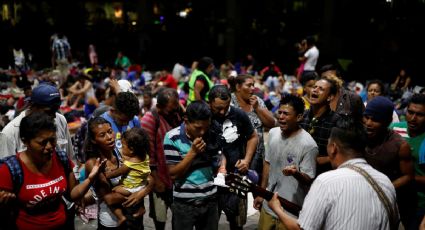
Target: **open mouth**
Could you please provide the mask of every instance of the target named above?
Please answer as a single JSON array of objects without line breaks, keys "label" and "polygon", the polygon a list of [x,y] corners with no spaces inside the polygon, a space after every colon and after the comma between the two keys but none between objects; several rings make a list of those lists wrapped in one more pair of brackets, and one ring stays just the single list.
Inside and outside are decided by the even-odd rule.
[{"label": "open mouth", "polygon": [[287,127],[287,122],[285,121],[279,121],[279,125],[282,129],[282,127]]},{"label": "open mouth", "polygon": [[415,129],[416,128],[416,124],[410,123],[408,123],[408,128],[411,129]]},{"label": "open mouth", "polygon": [[366,133],[369,135],[373,135],[375,133],[374,129],[368,128],[366,128]]},{"label": "open mouth", "polygon": [[114,147],[115,145],[115,141],[113,141],[109,143],[106,145],[109,147]]}]

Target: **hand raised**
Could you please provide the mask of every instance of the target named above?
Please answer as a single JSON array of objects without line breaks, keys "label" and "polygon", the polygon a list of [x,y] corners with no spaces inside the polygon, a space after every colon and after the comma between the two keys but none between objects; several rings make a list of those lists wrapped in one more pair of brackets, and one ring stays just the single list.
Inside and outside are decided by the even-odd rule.
[{"label": "hand raised", "polygon": [[204,140],[200,137],[196,138],[195,139],[193,142],[191,147],[192,151],[196,153],[197,154],[205,151],[206,146],[206,142],[205,144]]},{"label": "hand raised", "polygon": [[257,96],[253,95],[249,98],[249,102],[251,106],[252,105],[254,109],[257,109],[259,105],[259,104]]},{"label": "hand raised", "polygon": [[105,170],[106,162],[107,160],[105,159],[101,161],[100,162],[100,158],[97,158],[95,163],[88,177],[90,181],[92,181],[96,178],[99,173],[104,171]]}]

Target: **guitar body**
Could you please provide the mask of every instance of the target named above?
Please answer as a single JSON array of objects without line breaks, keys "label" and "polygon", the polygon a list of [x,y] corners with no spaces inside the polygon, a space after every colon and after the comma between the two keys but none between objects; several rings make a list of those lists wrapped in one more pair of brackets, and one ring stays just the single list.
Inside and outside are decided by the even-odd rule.
[{"label": "guitar body", "polygon": [[[225,176],[225,184],[229,186],[229,191],[237,194],[242,197],[246,198],[248,193],[251,192],[256,196],[262,197],[268,201],[272,199],[274,193],[263,188],[253,183],[248,179],[244,176],[238,174],[230,173]],[[285,199],[281,197],[278,197],[281,204],[283,208],[293,215],[298,216],[301,209],[300,206]]]}]

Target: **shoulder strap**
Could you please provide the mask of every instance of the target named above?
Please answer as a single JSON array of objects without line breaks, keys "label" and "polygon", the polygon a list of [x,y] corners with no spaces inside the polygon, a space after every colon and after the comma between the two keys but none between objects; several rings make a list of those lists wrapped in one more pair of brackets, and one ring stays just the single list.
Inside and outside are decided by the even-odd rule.
[{"label": "shoulder strap", "polygon": [[116,147],[115,146],[113,153],[119,162],[122,160],[122,157],[120,152],[118,148]]},{"label": "shoulder strap", "polygon": [[353,170],[357,172],[363,176],[365,178],[375,191],[383,204],[386,210],[389,219],[390,227],[391,230],[395,230],[398,229],[398,219],[397,217],[398,209],[396,205],[393,208],[389,200],[389,199],[375,180],[363,169],[354,165],[348,164],[341,167],[345,167]]},{"label": "shoulder strap", "polygon": [[69,158],[66,152],[67,151],[60,150],[58,151],[56,151],[58,157],[63,167],[64,167],[65,174],[67,177],[72,170],[69,163]]},{"label": "shoulder strap", "polygon": [[0,160],[0,163],[5,163],[8,167],[11,174],[13,185],[13,192],[16,194],[18,194],[20,190],[21,186],[23,182],[23,171],[20,163],[16,155],[11,155]]}]

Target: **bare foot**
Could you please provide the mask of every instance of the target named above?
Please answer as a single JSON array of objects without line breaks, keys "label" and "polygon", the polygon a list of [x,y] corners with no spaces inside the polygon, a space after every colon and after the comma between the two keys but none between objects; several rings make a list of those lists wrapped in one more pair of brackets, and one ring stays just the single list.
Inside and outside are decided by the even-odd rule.
[{"label": "bare foot", "polygon": [[140,207],[138,211],[132,215],[134,216],[132,217],[136,218],[140,217],[144,215],[146,211],[144,207]]}]

